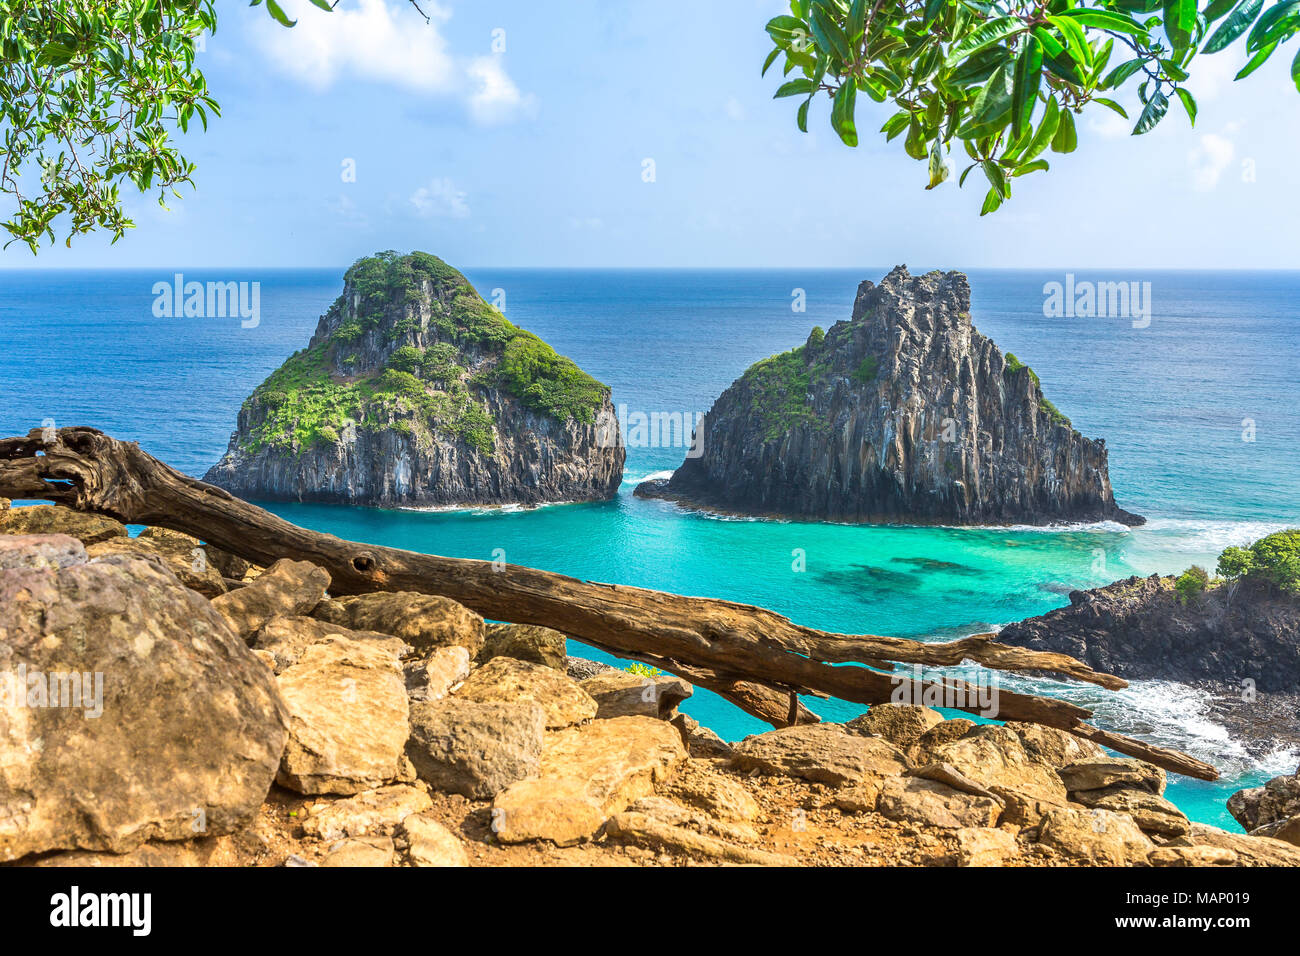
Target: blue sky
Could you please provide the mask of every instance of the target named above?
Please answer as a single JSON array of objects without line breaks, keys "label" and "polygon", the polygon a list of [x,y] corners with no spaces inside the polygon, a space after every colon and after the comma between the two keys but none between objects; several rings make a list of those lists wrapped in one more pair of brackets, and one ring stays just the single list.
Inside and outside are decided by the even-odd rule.
[{"label": "blue sky", "polygon": [[[336,266],[381,249],[425,249],[461,266],[799,266],[1086,267],[1289,268],[1300,266],[1300,97],[1286,73],[1294,50],[1281,49],[1267,67],[1239,84],[1230,80],[1245,58],[1239,49],[1196,60],[1190,87],[1202,102],[1195,131],[1176,105],[1153,135],[1130,137],[1127,125],[1099,106],[1081,119],[1079,151],[1052,159],[1052,171],[1016,180],[1014,200],[995,215],[979,218],[979,177],[925,192],[925,169],[874,133],[891,111],[863,99],[858,109],[862,146],[849,150],[829,131],[826,106],[814,111],[810,135],[797,132],[793,100],[773,101],[776,77],[760,78],[767,18],[785,10],[780,0],[725,0],[675,6],[644,0],[554,3],[440,1],[421,5],[434,19],[428,25],[402,0],[343,0],[334,14],[284,0],[302,19],[292,31],[278,26],[262,10],[220,0],[221,25],[201,58],[224,115],[205,135],[189,135],[186,152],[198,165],[198,188],[163,212],[150,197],[129,198],[138,226],[114,247],[98,237],[46,248],[36,260],[17,244],[0,254],[0,267],[161,266]],[[654,160],[655,182],[642,178],[646,159]],[[348,162],[355,162],[355,182],[343,181]]]}]

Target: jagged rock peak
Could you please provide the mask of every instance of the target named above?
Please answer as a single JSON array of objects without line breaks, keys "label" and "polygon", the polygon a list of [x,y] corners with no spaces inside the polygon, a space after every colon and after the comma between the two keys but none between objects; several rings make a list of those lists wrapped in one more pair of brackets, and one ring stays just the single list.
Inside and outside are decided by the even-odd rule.
[{"label": "jagged rock peak", "polygon": [[866,280],[859,286],[850,321],[837,323],[827,332],[814,328],[804,345],[754,364],[721,395],[700,425],[697,457],[688,458],[669,481],[645,483],[637,492],[739,513],[856,522],[991,524],[1113,520],[1142,523],[1114,503],[1104,441],[1085,439],[1042,393],[1037,374],[978,332],[971,323],[969,281],[961,272],[932,272],[916,277],[899,265],[878,284]]},{"label": "jagged rock peak", "polygon": [[462,274],[432,254],[386,252],[359,260],[345,274],[343,292],[321,318],[309,343],[257,388],[243,406],[227,454],[204,478],[243,497],[393,506],[483,505],[608,499],[617,493],[626,450],[600,436],[619,433],[609,389],[533,334],[517,327],[481,298]]}]

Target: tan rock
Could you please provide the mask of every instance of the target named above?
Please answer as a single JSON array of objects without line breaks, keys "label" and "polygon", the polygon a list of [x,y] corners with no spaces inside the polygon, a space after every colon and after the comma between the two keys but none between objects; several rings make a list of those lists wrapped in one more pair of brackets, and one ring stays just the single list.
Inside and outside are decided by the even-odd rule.
[{"label": "tan rock", "polygon": [[415,787],[406,785],[393,785],[322,804],[313,808],[302,824],[303,831],[309,837],[326,841],[336,841],[346,837],[390,834],[410,816],[428,810],[433,804],[427,793]]},{"label": "tan rock", "polygon": [[1154,845],[1128,816],[1105,810],[1083,810],[1057,807],[1047,812],[1040,823],[1038,841],[1071,858],[1096,865],[1112,866],[1143,865]]},{"label": "tan rock", "polygon": [[965,867],[978,867],[1001,866],[1009,859],[1017,855],[1019,850],[1015,836],[1007,830],[984,827],[958,829],[955,835],[957,840],[959,865]]},{"label": "tan rock", "polygon": [[894,777],[884,781],[877,803],[877,812],[889,819],[918,825],[945,829],[984,828],[992,827],[998,819],[1003,807],[998,801],[956,790],[941,783],[916,777]]},{"label": "tan rock", "polygon": [[1278,820],[1255,829],[1249,835],[1268,837],[1295,845],[1300,847],[1300,814],[1287,819]]},{"label": "tan rock", "polygon": [[731,762],[739,769],[792,776],[841,787],[872,777],[900,775],[908,769],[906,759],[898,749],[883,739],[846,733],[841,727],[831,724],[803,724],[748,737],[734,747]]},{"label": "tan rock", "polygon": [[199,547],[171,541],[153,539],[113,537],[89,546],[86,551],[91,559],[116,554],[128,554],[159,561],[175,574],[182,584],[210,599],[226,593],[227,588],[218,569],[208,562],[205,552]]},{"label": "tan rock", "polygon": [[1176,837],[1188,833],[1189,821],[1174,804],[1144,788],[1120,784],[1097,790],[1078,791],[1072,794],[1072,799],[1090,808],[1098,808],[1129,815],[1144,832],[1169,837]]},{"label": "tan rock", "polygon": [[759,804],[742,784],[728,776],[715,772],[703,765],[701,761],[691,760],[683,763],[669,785],[668,790],[675,798],[683,803],[699,809],[719,820],[729,822],[745,822],[755,819],[761,810]]},{"label": "tan rock", "polygon": [[68,867],[117,868],[156,867],[176,868],[181,867],[229,867],[242,865],[234,839],[230,835],[192,840],[164,843],[148,843],[124,854],[78,851],[52,854],[32,860],[31,865],[38,867]]},{"label": "tan rock", "polygon": [[1050,767],[1059,769],[1080,761],[1106,756],[1104,749],[1092,742],[1058,729],[1030,723],[1009,721],[1003,725],[1017,734],[1029,755]]},{"label": "tan rock", "polygon": [[1230,833],[1211,826],[1193,822],[1187,835],[1173,842],[1177,845],[1207,846],[1230,850],[1237,853],[1240,865],[1259,866],[1300,866],[1300,848],[1284,841],[1269,837]]},{"label": "tan rock", "polygon": [[191,551],[196,547],[202,548],[207,562],[214,566],[223,577],[238,581],[243,579],[252,566],[249,562],[237,556],[206,543],[190,535],[172,530],[155,526],[145,527],[138,537],[145,540],[153,540],[168,541],[188,545]]},{"label": "tan rock", "polygon": [[1193,846],[1191,847],[1160,847],[1153,850],[1148,854],[1148,863],[1154,867],[1191,867],[1214,866],[1232,866],[1238,864],[1239,856],[1234,850],[1211,846]]},{"label": "tan rock", "polygon": [[964,718],[956,718],[941,722],[928,730],[905,751],[913,762],[919,765],[934,762],[933,751],[945,744],[950,743],[963,737],[977,726],[974,721]]},{"label": "tan rock", "polygon": [[306,615],[324,598],[330,579],[325,570],[308,562],[284,559],[277,562],[250,583],[213,599],[212,604],[230,623],[237,633],[246,639],[250,638],[267,623],[277,617]]},{"label": "tan rock", "polygon": [[1141,787],[1157,795],[1164,793],[1166,781],[1165,771],[1141,760],[1103,756],[1080,761],[1059,770],[1060,778],[1070,792],[1102,789],[1115,785],[1120,785]]},{"label": "tan rock", "polygon": [[455,698],[483,702],[515,702],[532,699],[544,709],[547,729],[559,729],[592,719],[597,713],[597,703],[576,683],[563,674],[549,667],[506,657],[497,657],[473,672],[455,693]]},{"label": "tan rock", "polygon": [[373,632],[357,632],[304,616],[280,616],[272,619],[262,626],[253,637],[251,645],[255,650],[269,652],[273,669],[278,674],[298,662],[307,647],[337,638],[360,642],[383,651],[396,660],[409,651],[409,646],[397,638]]},{"label": "tan rock", "polygon": [[1233,794],[1227,801],[1227,809],[1248,833],[1268,824],[1300,815],[1300,774],[1275,777],[1269,780],[1263,786],[1241,790]]},{"label": "tan rock", "polygon": [[[0,836],[0,861],[63,848],[127,852],[151,840],[179,840],[237,832],[255,816],[271,785],[286,740],[287,709],[273,677],[207,602],[159,564],[128,556],[114,556],[91,563],[59,568],[8,570],[0,575]],[[20,668],[26,672],[25,707],[5,705]]]},{"label": "tan rock", "polygon": [[461,840],[430,814],[411,814],[403,820],[400,828],[407,846],[408,861],[412,867],[469,867],[468,855]]},{"label": "tan rock", "polygon": [[867,736],[880,736],[896,746],[904,749],[917,741],[930,729],[943,722],[942,715],[929,707],[891,703],[873,705],[866,713],[847,722],[844,726],[846,731]]},{"label": "tan rock", "polygon": [[496,796],[493,807],[493,828],[501,842],[514,843],[543,839],[567,846],[595,835],[610,814],[623,810],[633,801],[652,792],[655,784],[666,779],[686,755],[678,732],[665,722],[645,717],[619,717],[574,727],[549,735],[543,749],[540,777],[515,783]]},{"label": "tan rock", "polygon": [[322,867],[390,867],[394,864],[395,851],[392,837],[369,838],[344,840],[331,847],[321,863]]},{"label": "tan rock", "polygon": [[458,646],[433,648],[421,659],[407,663],[403,668],[409,697],[414,701],[437,701],[447,696],[467,678],[472,670],[468,649]]},{"label": "tan rock", "polygon": [[997,725],[983,725],[974,728],[958,739],[930,749],[931,760],[949,764],[964,776],[999,795],[1005,790],[1014,791],[1042,801],[1065,804],[1066,790],[1054,769],[1034,758],[1026,749],[1019,736],[1012,730]]},{"label": "tan rock", "polygon": [[45,569],[69,567],[87,563],[88,554],[81,541],[66,534],[34,535],[2,534],[0,538],[0,571],[23,568],[28,569]]},{"label": "tan rock", "polygon": [[453,697],[437,701],[414,701],[411,706],[410,721],[411,733],[407,745],[407,754],[420,778],[439,791],[457,793],[476,799],[490,798],[511,784],[539,774],[545,724],[545,713],[540,705],[531,700],[481,702]]},{"label": "tan rock", "polygon": [[86,547],[116,537],[128,537],[128,532],[124,524],[106,516],[83,512],[62,506],[49,504],[39,504],[0,510],[0,534],[66,534],[81,541]]},{"label": "tan rock", "polygon": [[399,663],[384,649],[367,643],[335,637],[305,648],[298,661],[276,677],[290,714],[290,732],[276,782],[303,793],[329,793],[350,794],[378,787],[402,777],[406,764],[404,753],[409,734],[407,697]]},{"label": "tan rock", "polygon": [[355,630],[368,630],[397,636],[419,651],[441,646],[463,646],[472,656],[477,655],[484,645],[484,623],[482,617],[450,598],[413,592],[379,592],[345,597],[321,602],[313,613],[317,618]]},{"label": "tan rock", "polygon": [[597,718],[604,719],[620,716],[647,716],[670,720],[675,717],[678,704],[693,695],[693,687],[687,682],[668,673],[649,677],[614,669],[583,680],[579,686],[597,702]]},{"label": "tan rock", "polygon": [[668,853],[679,853],[702,860],[765,866],[794,866],[797,861],[790,857],[740,845],[693,831],[684,827],[669,825],[648,814],[636,812],[623,812],[612,815],[605,826],[605,835],[613,842],[630,844]]},{"label": "tan rock", "polygon": [[539,664],[565,672],[567,667],[566,636],[560,632],[545,627],[509,623],[492,622],[485,624],[485,642],[476,659],[477,663],[485,663],[495,657],[506,656]]}]

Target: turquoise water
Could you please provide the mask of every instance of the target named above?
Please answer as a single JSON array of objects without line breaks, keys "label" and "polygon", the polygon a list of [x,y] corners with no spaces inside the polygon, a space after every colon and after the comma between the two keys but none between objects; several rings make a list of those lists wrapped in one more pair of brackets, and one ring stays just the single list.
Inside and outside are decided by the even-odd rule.
[{"label": "turquoise water", "polygon": [[[1107,524],[1071,530],[859,527],[717,518],[631,497],[635,482],[678,465],[683,448],[631,448],[621,496],[605,504],[553,506],[532,511],[424,512],[274,504],[287,519],[352,539],[483,560],[504,549],[506,560],[582,577],[767,605],[801,623],[831,630],[951,639],[1064,605],[1068,589],[1100,585],[1129,574],[1178,571],[1194,562],[1211,565],[1221,548],[1300,521],[1300,420],[1293,398],[1297,360],[1297,273],[1151,273],[1079,275],[1077,279],[1150,281],[1154,308],[1150,327],[1136,330],[1127,319],[1049,319],[1042,316],[1043,283],[1064,279],[1054,272],[973,272],[973,317],[978,328],[1037,369],[1048,397],[1087,435],[1107,438],[1118,502],[1152,520],[1138,530]],[[289,353],[302,346],[339,287],[341,270],[241,272],[185,271],[186,278],[261,281],[262,323],[252,330],[226,319],[156,319],[150,311],[152,282],[172,279],[167,271],[0,273],[0,322],[7,343],[0,359],[0,428],[13,435],[43,422],[91,424],[130,439],[185,471],[199,475],[223,453],[240,401]],[[551,342],[613,388],[615,402],[631,411],[700,412],[752,361],[803,342],[810,328],[847,318],[858,280],[887,272],[879,267],[849,271],[594,271],[468,270],[479,291],[505,290],[507,316]],[[1222,804],[1232,791],[1297,766],[1298,742],[1281,740],[1268,758],[1252,759],[1207,717],[1205,698],[1178,685],[1142,681],[1120,694],[1053,682],[1003,678],[1002,687],[1058,694],[1098,709],[1098,723],[1191,752],[1218,765],[1226,778],[1214,785],[1174,780],[1169,796],[1194,819],[1234,827]],[[698,691],[684,709],[729,739],[764,727],[710,694]],[[820,714],[842,720],[863,709],[843,702],[808,701]],[[805,290],[807,312],[791,311],[794,289]],[[1253,441],[1243,441],[1243,419],[1254,422]]]}]

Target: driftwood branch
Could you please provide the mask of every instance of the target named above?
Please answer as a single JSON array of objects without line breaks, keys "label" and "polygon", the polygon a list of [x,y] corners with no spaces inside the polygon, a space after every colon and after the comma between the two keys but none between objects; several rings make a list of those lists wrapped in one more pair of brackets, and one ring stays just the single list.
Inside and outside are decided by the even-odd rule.
[{"label": "driftwood branch", "polygon": [[[896,700],[955,699],[960,710],[979,712],[977,689],[957,680],[916,681],[884,672],[892,661],[944,667],[968,660],[999,670],[1055,673],[1115,690],[1127,685],[1122,679],[1095,671],[1069,656],[997,644],[989,634],[937,644],[889,637],[829,633],[796,624],[770,610],[732,602],[587,581],[529,568],[422,554],[349,541],[293,525],[218,488],[179,473],[131,444],[89,428],[76,427],[0,440],[0,495],[43,499],[130,523],[160,526],[190,534],[214,546],[265,566],[285,557],[311,561],[329,572],[336,595],[405,590],[449,596],[490,619],[551,627],[612,654],[646,661],[719,693],[749,713],[778,727],[817,718],[800,705],[791,708],[791,695],[829,696],[868,705]],[[1217,779],[1217,770],[1199,760],[1086,725],[1092,712],[1062,700],[999,690],[996,717],[1053,726],[1194,778]]]}]

